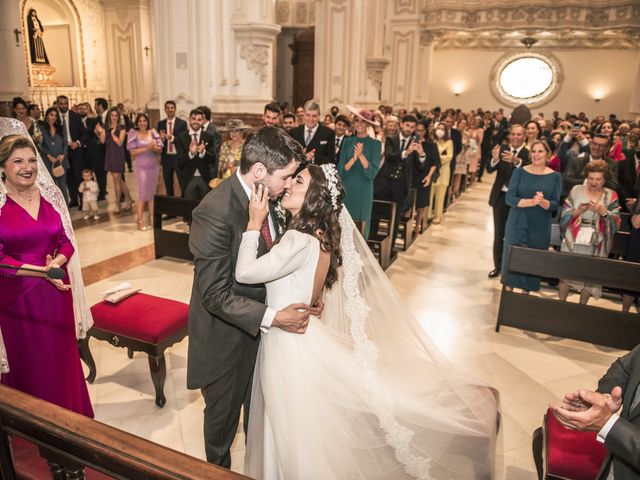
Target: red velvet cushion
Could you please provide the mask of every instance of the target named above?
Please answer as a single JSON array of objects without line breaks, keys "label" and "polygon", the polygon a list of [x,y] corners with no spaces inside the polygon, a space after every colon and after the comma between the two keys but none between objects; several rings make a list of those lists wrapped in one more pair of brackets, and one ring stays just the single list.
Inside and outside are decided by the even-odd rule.
[{"label": "red velvet cushion", "polygon": [[187,325],[189,306],[183,303],[146,294],[138,293],[116,304],[103,301],[90,308],[94,319],[94,326],[104,330],[150,343],[155,344],[159,343],[175,332]]},{"label": "red velvet cushion", "polygon": [[[11,443],[15,469],[18,480],[39,480],[51,478],[50,470],[46,461],[40,454],[37,445],[14,434],[11,438]],[[95,470],[89,468],[85,468],[85,476],[86,480],[111,480],[113,478]]]},{"label": "red velvet cushion", "polygon": [[596,432],[584,432],[567,429],[560,423],[549,408],[547,411],[545,425],[547,441],[548,468],[547,474],[553,475],[572,480],[592,480],[596,478],[607,453],[606,447],[596,440]]}]

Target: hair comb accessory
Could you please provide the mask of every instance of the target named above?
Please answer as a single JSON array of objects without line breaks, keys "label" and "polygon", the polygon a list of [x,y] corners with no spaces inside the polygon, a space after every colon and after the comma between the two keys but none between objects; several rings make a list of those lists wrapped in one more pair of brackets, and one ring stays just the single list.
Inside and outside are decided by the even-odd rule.
[{"label": "hair comb accessory", "polygon": [[338,183],[338,173],[336,167],[332,164],[322,164],[321,167],[327,181],[332,205],[334,210],[338,210],[338,201],[339,191],[337,187]]}]

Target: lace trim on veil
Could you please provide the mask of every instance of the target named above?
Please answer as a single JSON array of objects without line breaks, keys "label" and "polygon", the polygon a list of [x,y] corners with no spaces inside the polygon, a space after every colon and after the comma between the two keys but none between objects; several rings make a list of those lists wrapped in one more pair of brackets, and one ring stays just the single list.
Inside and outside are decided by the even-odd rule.
[{"label": "lace trim on veil", "polygon": [[[84,287],[81,271],[78,249],[72,226],[70,215],[62,194],[51,178],[37,149],[38,169],[36,182],[39,188],[42,198],[52,205],[61,218],[64,230],[74,249],[74,253],[67,263],[67,267],[73,299],[74,316],[76,328],[76,335],[78,339],[85,338],[88,331],[93,324],[93,319],[86,302]],[[7,135],[16,134],[31,139],[24,125],[17,119],[0,118],[0,139]],[[9,364],[2,336],[0,330],[0,373],[9,373]],[[4,182],[0,179],[0,216],[2,207],[5,205],[7,196]]]},{"label": "lace trim on veil", "polygon": [[365,371],[366,389],[370,392],[369,405],[377,417],[384,432],[386,443],[393,448],[396,459],[403,465],[406,473],[413,477],[421,479],[430,479],[430,473],[431,461],[427,458],[415,455],[411,450],[410,445],[414,432],[398,423],[393,412],[393,402],[386,388],[379,379],[377,366],[378,348],[368,337],[366,330],[366,320],[369,310],[361,295],[358,280],[364,264],[356,249],[354,238],[355,225],[346,208],[342,208],[340,216],[342,257],[342,286],[346,299],[345,312],[350,321],[351,336],[354,342],[354,351],[356,359]]}]

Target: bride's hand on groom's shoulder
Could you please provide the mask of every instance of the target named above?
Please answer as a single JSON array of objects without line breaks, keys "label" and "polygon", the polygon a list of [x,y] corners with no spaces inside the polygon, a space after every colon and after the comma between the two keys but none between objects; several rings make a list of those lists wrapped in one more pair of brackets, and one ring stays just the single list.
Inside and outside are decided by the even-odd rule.
[{"label": "bride's hand on groom's shoulder", "polygon": [[260,231],[263,224],[269,213],[269,194],[268,187],[266,187],[261,184],[255,185],[252,185],[252,191],[249,204],[249,221],[247,227],[247,231],[252,230]]},{"label": "bride's hand on groom's shoulder", "polygon": [[309,316],[313,313],[308,304],[298,303],[296,304],[292,304],[277,312],[272,324],[272,327],[276,327],[288,332],[293,333],[304,334],[308,325]]}]

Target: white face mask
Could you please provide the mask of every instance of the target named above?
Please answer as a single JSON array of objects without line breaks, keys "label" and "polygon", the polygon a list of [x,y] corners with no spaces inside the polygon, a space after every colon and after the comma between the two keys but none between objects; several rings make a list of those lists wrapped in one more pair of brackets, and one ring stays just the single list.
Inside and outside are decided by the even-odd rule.
[{"label": "white face mask", "polygon": [[438,139],[442,139],[444,137],[445,133],[443,130],[439,129],[438,128],[435,132],[435,134]]}]

